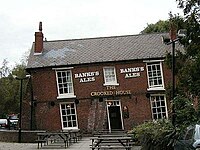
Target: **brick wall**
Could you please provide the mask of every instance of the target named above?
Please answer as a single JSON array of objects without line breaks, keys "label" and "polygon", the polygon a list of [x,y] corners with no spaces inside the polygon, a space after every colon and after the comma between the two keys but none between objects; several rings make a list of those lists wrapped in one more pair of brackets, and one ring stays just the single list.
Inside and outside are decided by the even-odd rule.
[{"label": "brick wall", "polygon": [[[0,141],[3,142],[18,142],[18,138],[19,134],[18,130],[4,130],[0,131]],[[21,142],[24,143],[30,143],[35,142],[35,141],[37,138],[37,133],[41,132],[43,131],[26,131],[22,130],[21,135]]]},{"label": "brick wall", "polygon": [[[99,102],[99,98],[91,97],[91,92],[104,91],[112,90],[104,86],[103,67],[108,66],[115,66],[117,77],[118,84],[113,91],[127,90],[131,90],[131,96],[120,96],[116,97],[121,101],[121,107],[127,106],[129,111],[129,118],[123,119],[124,126],[126,130],[131,129],[135,125],[143,122],[147,120],[151,120],[151,116],[150,103],[148,98],[146,98],[147,86],[147,79],[146,64],[142,61],[133,61],[131,62],[123,62],[95,64],[74,66],[72,70],[73,78],[74,91],[77,99],[80,99],[77,108],[78,127],[83,131],[87,132],[91,132],[97,129],[103,129],[107,127],[107,121],[106,104],[105,99],[103,102]],[[65,101],[70,101],[67,99],[57,99],[57,87],[55,70],[51,68],[44,68],[40,69],[31,70],[33,86],[33,98],[38,102],[35,108],[35,120],[36,128],[41,130],[62,130],[60,116],[59,103]],[[87,72],[94,72],[99,71],[100,75],[95,77],[95,81],[91,82],[81,83],[79,78],[74,78],[75,74]],[[134,67],[144,67],[144,71],[140,71],[140,76],[135,78],[125,78],[125,73],[120,73],[120,69],[125,68],[132,68]],[[171,78],[170,70],[163,66],[165,85],[167,85]],[[54,102],[55,105],[51,106],[51,102]]]}]

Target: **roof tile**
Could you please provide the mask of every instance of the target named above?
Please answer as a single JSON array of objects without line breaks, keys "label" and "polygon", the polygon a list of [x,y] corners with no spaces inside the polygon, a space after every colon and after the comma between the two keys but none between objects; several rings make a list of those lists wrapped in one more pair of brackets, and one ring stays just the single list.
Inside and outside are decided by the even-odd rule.
[{"label": "roof tile", "polygon": [[103,37],[99,38],[77,39],[72,40],[50,41],[44,41],[44,47],[43,51],[41,55],[34,55],[34,42],[31,51],[28,61],[27,69],[28,68],[53,67],[54,66],[70,65],[99,62],[120,61],[128,60],[143,59],[156,58],[165,57],[167,51],[170,52],[172,47],[163,43],[161,37],[168,35],[165,33],[161,33],[159,34],[147,34],[131,35],[123,36]]}]

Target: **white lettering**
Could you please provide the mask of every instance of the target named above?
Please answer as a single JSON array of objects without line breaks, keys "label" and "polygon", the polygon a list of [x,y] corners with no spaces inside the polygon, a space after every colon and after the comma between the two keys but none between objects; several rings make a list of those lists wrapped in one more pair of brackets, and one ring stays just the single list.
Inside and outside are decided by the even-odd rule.
[{"label": "white lettering", "polygon": [[120,69],[120,73],[124,73],[125,72],[124,69]]},{"label": "white lettering", "polygon": [[80,78],[80,81],[81,83],[86,82],[91,82],[95,81],[95,77],[90,77],[86,78]]},{"label": "white lettering", "polygon": [[120,73],[130,73],[137,72],[142,71],[140,72],[144,71],[144,67],[136,67],[132,68],[126,68],[120,69]]},{"label": "white lettering", "polygon": [[95,71],[97,72],[87,72],[79,73],[75,74],[75,78],[89,77],[98,76],[99,76],[99,71]]},{"label": "white lettering", "polygon": [[96,72],[85,72],[74,74],[75,79],[76,78],[80,78],[79,82],[80,81],[82,83],[88,82],[92,82],[95,81],[95,76],[99,76],[100,72],[99,74],[99,71],[94,71]]},{"label": "white lettering", "polygon": [[125,75],[125,78],[133,78],[141,76],[140,75],[139,71],[138,73],[130,73]]},{"label": "white lettering", "polygon": [[79,77],[78,74],[75,74],[75,78],[78,78]]},{"label": "white lettering", "polygon": [[141,72],[144,71],[144,67],[140,67],[140,70]]}]

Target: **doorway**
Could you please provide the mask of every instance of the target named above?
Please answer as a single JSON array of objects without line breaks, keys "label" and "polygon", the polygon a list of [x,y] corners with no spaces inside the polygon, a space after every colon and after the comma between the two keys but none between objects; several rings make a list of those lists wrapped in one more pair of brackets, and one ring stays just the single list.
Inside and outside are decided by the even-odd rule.
[{"label": "doorway", "polygon": [[108,101],[107,102],[107,111],[108,121],[108,125],[109,131],[116,130],[122,130],[124,129],[123,124],[122,117],[121,108],[120,101],[112,100],[112,101],[110,100]]}]

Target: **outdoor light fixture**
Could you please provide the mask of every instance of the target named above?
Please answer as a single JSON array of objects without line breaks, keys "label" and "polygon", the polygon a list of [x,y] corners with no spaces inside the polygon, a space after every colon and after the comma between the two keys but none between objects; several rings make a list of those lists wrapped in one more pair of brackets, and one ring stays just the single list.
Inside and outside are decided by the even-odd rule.
[{"label": "outdoor light fixture", "polygon": [[103,97],[100,97],[99,100],[99,102],[103,102]]},{"label": "outdoor light fixture", "polygon": [[23,77],[19,77],[15,75],[13,75],[13,78],[17,80],[20,80],[20,105],[19,120],[19,127],[18,138],[18,142],[21,143],[21,132],[22,118],[22,100],[23,86],[23,80],[27,79],[31,77],[30,75],[26,75],[26,76],[22,78]]},{"label": "outdoor light fixture", "polygon": [[77,99],[76,98],[74,102],[76,103],[74,104],[79,104],[79,100]]},{"label": "outdoor light fixture", "polygon": [[111,106],[112,104],[111,100],[110,102],[109,100],[108,105]]}]

